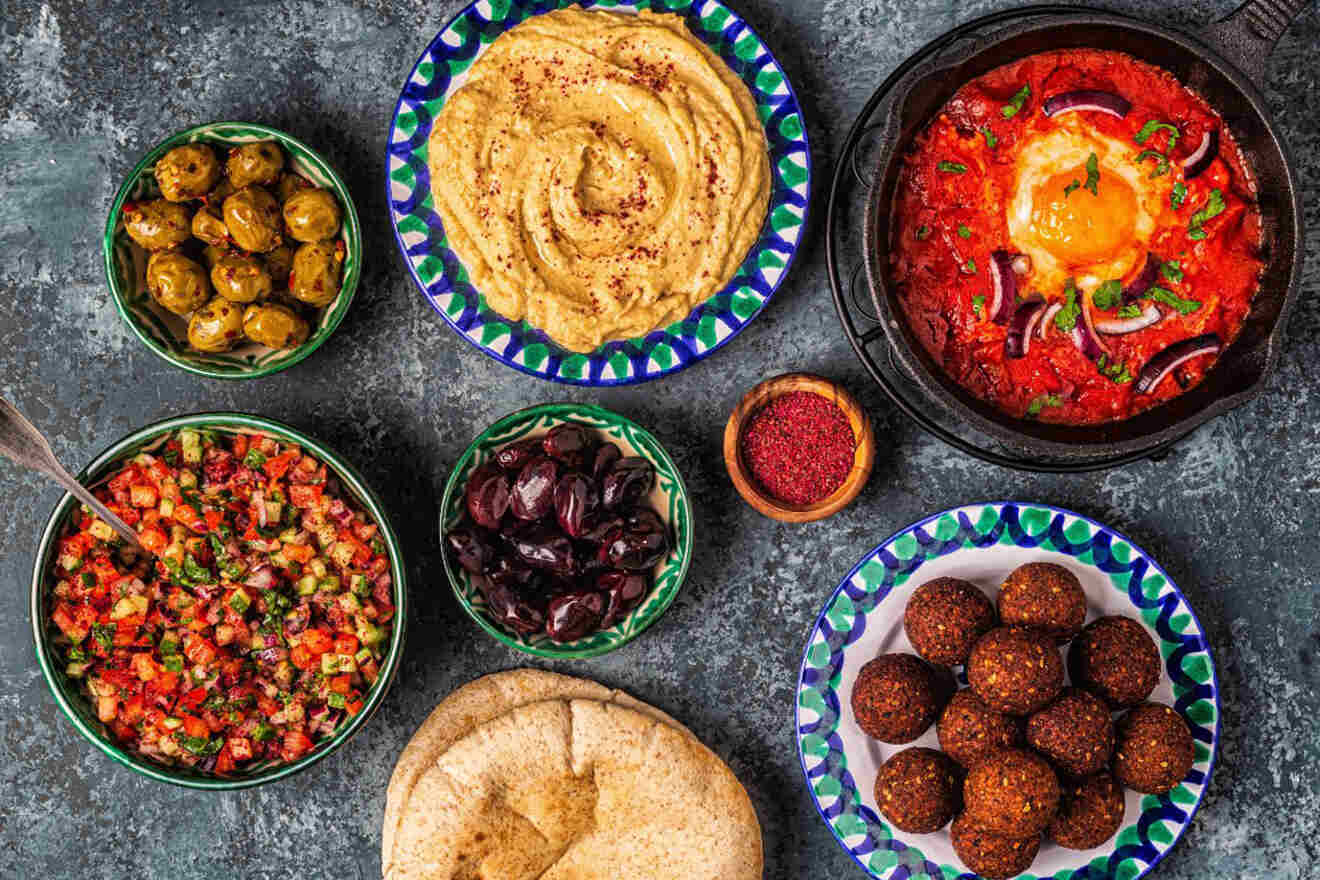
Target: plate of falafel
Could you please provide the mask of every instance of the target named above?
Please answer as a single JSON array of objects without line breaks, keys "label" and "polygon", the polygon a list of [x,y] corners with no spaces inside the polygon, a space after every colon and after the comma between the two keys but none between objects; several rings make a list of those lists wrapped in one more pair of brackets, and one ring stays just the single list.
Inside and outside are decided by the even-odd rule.
[{"label": "plate of falafel", "polygon": [[1060,880],[1142,877],[1184,833],[1200,803],[1213,769],[1220,727],[1219,684],[1204,631],[1185,597],[1156,561],[1122,534],[1079,514],[1045,504],[997,501],[938,512],[895,533],[866,555],[834,590],[815,623],[803,654],[796,706],[798,750],[812,800],[838,841],[870,876],[883,880],[1024,877]]}]

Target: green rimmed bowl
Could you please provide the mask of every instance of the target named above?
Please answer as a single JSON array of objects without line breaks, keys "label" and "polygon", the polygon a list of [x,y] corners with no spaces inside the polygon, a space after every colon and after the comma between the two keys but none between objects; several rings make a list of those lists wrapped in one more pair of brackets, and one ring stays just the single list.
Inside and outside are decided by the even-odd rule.
[{"label": "green rimmed bowl", "polygon": [[318,742],[315,749],[299,760],[246,768],[223,778],[184,767],[171,767],[128,752],[115,744],[77,683],[66,675],[53,650],[49,623],[49,572],[57,552],[59,535],[78,502],[67,492],[52,511],[41,537],[33,568],[30,601],[31,621],[37,659],[45,681],[63,714],[86,739],[115,761],[150,779],[197,789],[224,791],[248,788],[287,778],[321,761],[341,747],[368,723],[383,701],[394,679],[403,652],[407,615],[405,568],[400,543],[388,520],[383,505],[352,466],[336,452],[294,428],[268,418],[234,412],[213,412],[179,416],[154,423],[125,436],[100,454],[76,476],[83,484],[91,484],[106,476],[118,461],[133,455],[164,434],[184,428],[205,428],[223,432],[256,432],[298,444],[324,462],[350,496],[376,522],[390,554],[395,614],[391,624],[391,641],[377,681],[367,695],[362,712],[344,721],[329,739]]},{"label": "green rimmed bowl", "polygon": [[[177,132],[154,147],[130,173],[116,195],[107,220],[103,242],[106,277],[117,312],[133,332],[153,352],[175,366],[200,376],[223,379],[250,379],[268,375],[297,364],[322,345],[343,320],[354,295],[361,273],[362,246],[360,226],[354,203],[343,180],[321,155],[291,135],[263,125],[244,122],[213,122]],[[332,191],[344,211],[339,239],[346,246],[340,294],[320,312],[306,341],[293,349],[277,350],[246,341],[227,353],[206,353],[191,349],[186,339],[187,318],[169,313],[154,302],[145,288],[146,252],[129,239],[122,221],[123,204],[159,195],[154,175],[155,163],[169,150],[182,144],[202,142],[224,149],[265,139],[279,142],[292,169],[320,187]]]},{"label": "green rimmed bowl", "polygon": [[519,439],[543,435],[558,424],[575,423],[617,444],[625,456],[634,455],[646,458],[656,469],[656,484],[648,501],[669,526],[675,543],[669,555],[655,567],[651,592],[619,623],[573,642],[556,643],[543,634],[524,636],[506,630],[491,618],[484,598],[467,571],[455,564],[447,550],[443,555],[446,572],[461,607],[490,635],[509,646],[530,655],[553,658],[587,658],[607,653],[633,640],[660,617],[675,598],[687,574],[693,547],[693,514],[689,493],[673,460],[650,432],[617,413],[590,404],[554,403],[530,407],[505,416],[483,431],[462,455],[448,479],[441,502],[440,539],[463,519],[465,508],[465,488],[472,471],[489,461],[497,450]]}]

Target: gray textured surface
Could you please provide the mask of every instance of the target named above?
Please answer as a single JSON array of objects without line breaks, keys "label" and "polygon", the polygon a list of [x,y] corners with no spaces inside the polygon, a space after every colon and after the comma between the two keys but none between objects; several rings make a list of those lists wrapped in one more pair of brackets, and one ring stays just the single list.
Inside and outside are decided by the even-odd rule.
[{"label": "gray textured surface", "polygon": [[[408,281],[388,230],[381,187],[385,130],[401,81],[416,55],[460,3],[129,3],[0,1],[0,391],[51,433],[58,454],[76,468],[130,429],[170,414],[225,407],[283,418],[340,448],[380,490],[406,543],[415,610],[403,669],[379,716],[345,750],[294,780],[243,794],[207,795],[151,783],[112,763],[80,738],[58,713],[33,660],[26,601],[33,545],[58,490],[0,461],[0,808],[0,877],[376,877],[385,783],[399,749],[438,698],[473,676],[526,662],[484,635],[456,609],[439,564],[435,505],[449,466],[477,431],[512,408],[558,398],[599,401],[652,428],[674,454],[696,496],[699,536],[692,576],[675,605],[650,633],[612,656],[559,668],[623,687],[675,714],[727,759],[751,791],[766,832],[768,878],[861,877],[814,813],[801,781],[789,718],[801,645],[824,597],[858,557],[890,531],[935,509],[982,498],[1032,498],[1068,506],[1115,525],[1154,553],[1184,589],[1210,632],[1223,688],[1225,724],[1219,771],[1190,833],[1155,873],[1170,880],[1210,876],[1318,877],[1320,852],[1320,613],[1317,609],[1320,507],[1320,394],[1312,370],[1320,355],[1320,259],[1311,259],[1280,369],[1261,399],[1205,427],[1166,459],[1091,477],[1029,477],[975,464],[902,423],[865,378],[842,336],[827,295],[821,248],[813,243],[770,309],[723,352],[674,378],[629,390],[565,389],[525,377],[475,352],[444,326]],[[198,380],[163,364],[129,334],[110,305],[101,270],[100,228],[118,180],[153,143],[177,128],[219,118],[265,121],[316,145],[346,174],[364,221],[368,263],[355,305],[337,334],[310,361],[269,379],[237,384]],[[874,477],[856,505],[825,523],[790,527],[762,519],[736,497],[719,461],[722,424],[740,394],[762,377],[794,368],[843,379],[874,412],[882,445]],[[738,4],[779,53],[810,113],[819,190],[835,148],[870,90],[906,55],[953,24],[1010,3],[745,0]],[[1286,35],[1272,61],[1267,96],[1298,159],[1313,256],[1320,241],[1320,124],[1315,109],[1320,20],[1313,8]],[[1110,6],[1190,28],[1230,9],[1231,2],[1120,2]]]}]

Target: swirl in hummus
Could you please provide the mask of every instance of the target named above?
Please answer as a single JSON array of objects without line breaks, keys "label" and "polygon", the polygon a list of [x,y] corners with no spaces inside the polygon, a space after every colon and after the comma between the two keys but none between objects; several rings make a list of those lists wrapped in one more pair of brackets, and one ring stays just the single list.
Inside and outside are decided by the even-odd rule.
[{"label": "swirl in hummus", "polygon": [[432,191],[450,243],[490,307],[511,320],[524,319],[570,350],[589,351],[609,340],[637,336],[679,319],[729,281],[757,237],[767,210],[771,178],[766,139],[747,87],[672,14],[591,12],[573,7],[528,19],[497,38],[471,67],[467,79],[438,113],[429,146]]}]

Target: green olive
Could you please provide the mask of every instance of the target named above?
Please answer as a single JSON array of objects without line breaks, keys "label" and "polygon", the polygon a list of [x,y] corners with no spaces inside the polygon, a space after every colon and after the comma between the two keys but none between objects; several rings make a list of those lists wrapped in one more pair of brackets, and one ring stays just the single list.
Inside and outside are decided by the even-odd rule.
[{"label": "green olive", "polygon": [[147,286],[152,298],[164,308],[176,314],[185,315],[200,307],[207,301],[211,293],[205,270],[198,263],[175,251],[160,251],[152,254],[147,263]]},{"label": "green olive", "polygon": [[338,232],[341,220],[340,207],[333,194],[323,189],[307,189],[294,194],[283,205],[283,215],[289,235],[299,242],[312,242],[330,239]]},{"label": "green olive", "polygon": [[282,174],[276,186],[276,193],[279,200],[283,203],[300,190],[311,188],[312,184],[299,174],[290,171]]},{"label": "green olive", "polygon": [[217,294],[233,302],[242,303],[250,303],[270,294],[273,285],[271,277],[260,260],[254,256],[237,253],[231,253],[221,258],[213,267],[210,274],[211,282]]},{"label": "green olive", "polygon": [[274,283],[282,285],[287,283],[289,275],[291,271],[294,253],[292,249],[286,245],[281,245],[264,254],[264,259],[267,271]]},{"label": "green olive", "polygon": [[242,311],[239,306],[221,297],[215,297],[196,311],[189,322],[188,331],[188,340],[193,347],[203,352],[221,352],[229,350],[238,342],[242,335]]},{"label": "green olive", "polygon": [[291,294],[298,300],[319,308],[331,302],[339,293],[340,277],[343,260],[343,246],[341,242],[317,242],[302,244],[295,253],[289,282]]},{"label": "green olive", "polygon": [[167,152],[156,164],[154,172],[163,197],[170,202],[178,202],[201,198],[214,186],[221,176],[221,169],[215,153],[205,144],[194,143],[176,147]]},{"label": "green olive", "polygon": [[255,186],[250,186],[242,189],[225,199],[223,207],[223,218],[234,244],[245,251],[265,253],[282,243],[280,228],[280,209],[273,197],[267,191]]},{"label": "green olive", "polygon": [[230,151],[227,161],[227,172],[233,187],[240,189],[255,184],[271,184],[277,180],[284,163],[283,156],[279,146],[274,141],[263,141],[242,145]]},{"label": "green olive", "polygon": [[191,236],[189,210],[183,205],[162,199],[152,201],[125,203],[122,214],[125,227],[131,239],[146,250],[155,251],[175,247],[187,240]]},{"label": "green olive", "polygon": [[224,257],[233,251],[226,245],[207,245],[202,252],[202,258],[207,268],[208,272]]},{"label": "green olive", "polygon": [[193,215],[191,226],[193,236],[212,246],[223,246],[228,244],[228,230],[220,214],[220,208],[204,205]]},{"label": "green olive", "polygon": [[228,178],[222,178],[215,186],[204,198],[206,205],[213,208],[218,211],[222,210],[224,200],[237,191]]},{"label": "green olive", "polygon": [[266,303],[247,307],[243,317],[243,331],[249,339],[271,348],[284,349],[296,347],[306,340],[309,334],[309,324],[291,309],[283,305]]}]

